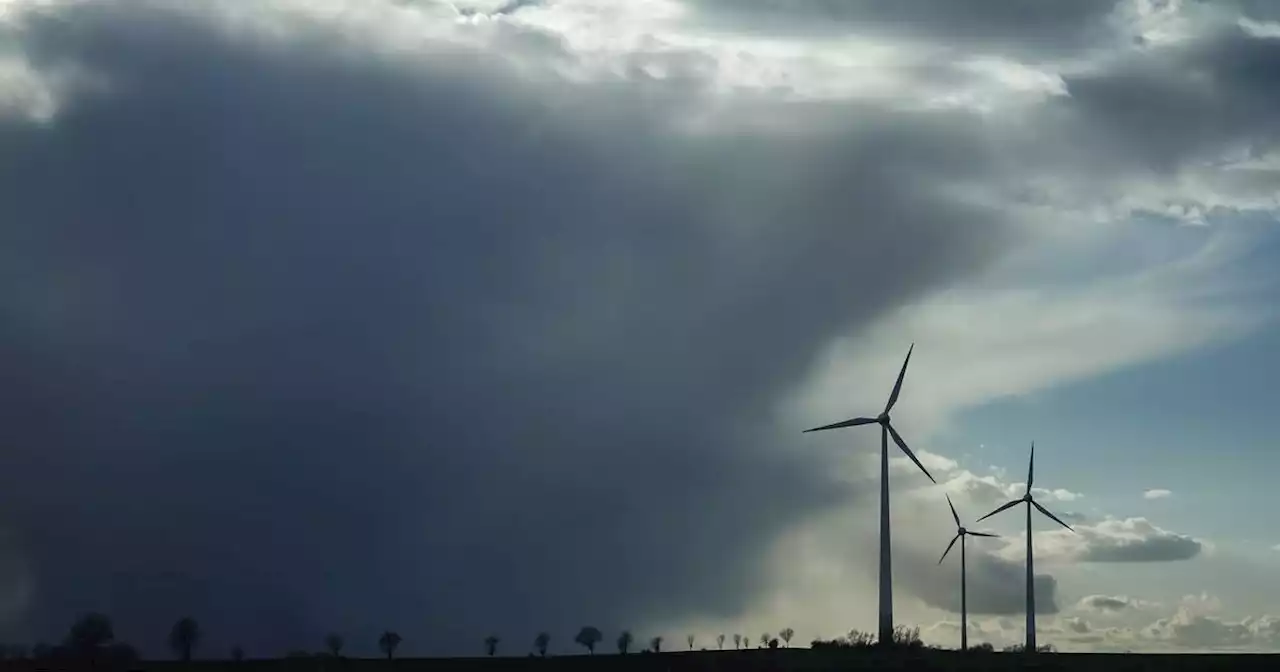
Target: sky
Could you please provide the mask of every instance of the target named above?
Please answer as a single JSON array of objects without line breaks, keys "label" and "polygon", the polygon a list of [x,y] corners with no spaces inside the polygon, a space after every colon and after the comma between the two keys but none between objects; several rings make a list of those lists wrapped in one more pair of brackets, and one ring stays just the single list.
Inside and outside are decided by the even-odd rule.
[{"label": "sky", "polygon": [[[944,494],[968,523],[1023,491],[1030,442],[1036,441],[1036,497],[1076,530],[1035,520],[1039,640],[1066,651],[1280,650],[1280,537],[1267,516],[1280,502],[1269,478],[1280,469],[1268,390],[1280,347],[1274,295],[1280,286],[1280,5],[1264,1],[772,0],[222,0],[0,0],[0,427],[0,642],[56,641],[87,610],[109,613],[119,637],[162,657],[170,625],[184,615],[200,620],[205,657],[241,646],[253,657],[321,647],[325,633],[341,632],[352,655],[372,655],[385,628],[401,632],[403,655],[479,654],[486,635],[501,636],[499,651],[523,656],[543,629],[561,654],[582,625],[678,640],[795,629],[797,643],[875,627],[878,470],[874,427],[801,435],[801,429],[881,411],[908,347],[915,346],[893,422],[939,482],[934,486],[900,455],[892,463],[896,618],[936,645],[957,645],[959,566],[939,557],[954,530]],[[970,641],[1021,642],[1025,537],[1017,514],[1003,513],[976,526],[1003,536],[969,545]]]}]

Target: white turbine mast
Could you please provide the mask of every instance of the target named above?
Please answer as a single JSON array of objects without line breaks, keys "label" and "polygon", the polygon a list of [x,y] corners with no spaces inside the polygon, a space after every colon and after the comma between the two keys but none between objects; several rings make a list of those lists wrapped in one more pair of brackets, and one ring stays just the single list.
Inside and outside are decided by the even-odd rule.
[{"label": "white turbine mast", "polygon": [[1041,513],[1074,533],[1072,528],[1040,504],[1034,500],[1031,492],[1034,475],[1034,442],[1032,442],[1029,465],[1029,469],[1025,493],[1021,498],[1010,501],[982,517],[977,522],[1023,503],[1027,504],[1026,513],[1026,628],[1025,651],[1030,654],[1036,652],[1035,613],[1034,573],[1032,539],[1032,517],[1031,512],[1033,507]]},{"label": "white turbine mast", "polygon": [[898,400],[906,370],[914,347],[912,343],[884,410],[876,417],[858,417],[841,422],[805,430],[805,433],[871,424],[879,424],[881,428],[880,531],[879,582],[879,642],[884,645],[891,644],[893,640],[892,583],[889,495],[888,437],[892,436],[895,443],[933,483],[937,482],[913,453],[891,423],[890,413]]},{"label": "white turbine mast", "polygon": [[995,538],[999,536],[994,534],[969,530],[962,525],[955,508],[948,495],[946,499],[957,528],[956,534],[951,540],[941,557],[938,564],[941,565],[958,539],[960,543],[961,573],[961,650],[967,650],[967,604],[966,547],[965,538],[969,536]]}]

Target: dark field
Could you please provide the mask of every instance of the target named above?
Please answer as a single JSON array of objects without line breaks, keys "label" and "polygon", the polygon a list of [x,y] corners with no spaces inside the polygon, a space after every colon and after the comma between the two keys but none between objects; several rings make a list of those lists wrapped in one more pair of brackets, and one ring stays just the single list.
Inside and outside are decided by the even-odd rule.
[{"label": "dark field", "polygon": [[[210,670],[271,671],[364,672],[429,670],[447,672],[521,672],[582,671],[657,672],[739,670],[767,672],[847,670],[1086,670],[1090,672],[1165,670],[1280,671],[1280,655],[1248,654],[1040,654],[1030,657],[1013,653],[960,653],[953,651],[928,651],[892,654],[863,651],[853,652],[816,651],[798,648],[773,650],[675,652],[658,654],[556,656],[544,658],[513,657],[392,660],[318,657],[307,659],[248,660],[238,663],[227,661],[197,661],[187,664],[172,661],[140,662],[122,669],[170,672]],[[70,670],[65,663],[43,664],[31,661],[12,661],[2,667],[7,670]]]}]

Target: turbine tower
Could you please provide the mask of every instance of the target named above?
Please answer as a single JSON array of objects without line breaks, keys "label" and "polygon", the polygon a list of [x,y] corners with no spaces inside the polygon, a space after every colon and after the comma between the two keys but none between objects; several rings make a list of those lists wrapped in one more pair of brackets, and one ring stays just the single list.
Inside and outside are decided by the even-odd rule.
[{"label": "turbine tower", "polygon": [[879,584],[879,642],[884,645],[892,644],[893,640],[892,583],[888,456],[888,437],[892,436],[895,443],[924,473],[932,482],[937,483],[912,452],[891,423],[890,413],[898,399],[914,345],[912,343],[884,410],[877,417],[858,417],[841,422],[805,430],[804,433],[870,424],[880,424],[881,432],[880,529]]},{"label": "turbine tower", "polygon": [[957,513],[948,495],[947,500],[954,520],[957,526],[957,532],[946,548],[939,561],[939,566],[957,541],[960,540],[961,580],[961,650],[967,650],[967,610],[966,569],[965,537],[970,536],[995,538],[999,535],[967,530],[961,523]]},{"label": "turbine tower", "polygon": [[1026,636],[1024,649],[1028,653],[1034,653],[1036,649],[1035,622],[1035,607],[1031,512],[1033,507],[1046,516],[1074,533],[1073,529],[1033,499],[1031,492],[1034,472],[1034,442],[1032,442],[1026,491],[1023,497],[1011,501],[999,507],[981,518],[977,522],[1023,503],[1027,504],[1026,515]]}]

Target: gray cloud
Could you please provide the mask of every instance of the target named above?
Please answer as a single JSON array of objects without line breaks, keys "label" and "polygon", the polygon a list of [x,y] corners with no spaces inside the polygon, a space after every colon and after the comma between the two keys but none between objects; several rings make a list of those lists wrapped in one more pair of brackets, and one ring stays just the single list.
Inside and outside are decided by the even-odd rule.
[{"label": "gray cloud", "polygon": [[1090,633],[1091,628],[1090,623],[1079,617],[1070,617],[1063,620],[1065,629],[1073,633],[1080,634]]},{"label": "gray cloud", "polygon": [[1104,611],[1120,611],[1130,606],[1129,602],[1127,598],[1098,595],[1083,597],[1079,604],[1083,608]]},{"label": "gray cloud", "polygon": [[1145,602],[1124,596],[1089,595],[1083,598],[1078,602],[1077,607],[1081,609],[1104,612],[1119,612],[1131,609],[1138,608],[1148,605]]},{"label": "gray cloud", "polygon": [[1081,149],[1096,160],[1105,155],[1117,165],[1168,172],[1190,160],[1219,160],[1224,149],[1243,146],[1260,153],[1276,145],[1280,126],[1275,123],[1280,106],[1280,40],[1256,37],[1234,24],[1205,32],[1181,44],[1140,51],[1107,68],[1063,77],[1069,96],[1059,100],[1060,109],[1081,126],[1092,129]]},{"label": "gray cloud", "polygon": [[1077,528],[1086,539],[1077,559],[1084,562],[1157,562],[1186,560],[1196,557],[1203,548],[1203,544],[1194,538],[1154,527],[1138,518],[1136,521],[1125,521],[1119,525],[1130,523],[1125,531],[1132,534],[1113,534],[1113,528],[1103,523],[1094,528]]},{"label": "gray cloud", "polygon": [[1236,622],[1226,620],[1216,616],[1191,613],[1181,608],[1173,617],[1158,620],[1141,631],[1141,635],[1147,638],[1168,643],[1180,648],[1198,650],[1247,650],[1262,646],[1274,646],[1273,631],[1276,618],[1246,619]]},{"label": "gray cloud", "polygon": [[[527,85],[473,55],[442,53],[412,65],[365,57],[313,35],[288,45],[232,40],[189,21],[97,2],[26,27],[23,45],[34,64],[75,61],[101,72],[112,88],[74,99],[51,126],[0,119],[0,346],[8,363],[0,394],[10,468],[0,475],[0,501],[35,577],[28,633],[51,639],[81,610],[108,610],[123,636],[157,652],[171,619],[193,613],[205,623],[211,651],[240,641],[256,654],[317,645],[323,632],[342,630],[356,651],[368,651],[383,627],[413,628],[406,652],[470,651],[482,634],[497,630],[513,646],[543,627],[563,635],[587,621],[608,629],[686,615],[733,616],[745,609],[759,580],[758,552],[789,524],[847,498],[822,459],[795,457],[792,433],[761,420],[832,335],[855,331],[895,305],[980,266],[1007,243],[1000,214],[946,199],[934,186],[951,172],[982,167],[943,159],[967,154],[965,121],[864,112],[853,132],[822,126],[834,110],[820,110],[808,135],[680,135],[665,120],[677,93]],[[978,609],[1015,610],[983,601],[1017,569],[979,559],[971,585]]]},{"label": "gray cloud", "polygon": [[984,49],[1006,48],[1024,52],[1052,54],[1071,49],[1078,49],[1106,38],[1114,39],[1113,26],[1106,21],[1119,0],[1083,0],[1059,3],[1027,3],[1014,0],[905,0],[887,3],[867,0],[694,0],[693,4],[712,17],[775,34],[788,32],[835,35],[853,30],[937,41],[948,46],[980,46]]},{"label": "gray cloud", "polygon": [[[1022,614],[1026,612],[1025,565],[1021,562],[1013,562],[987,552],[971,541],[967,553],[967,605],[970,615],[1011,615]],[[905,558],[900,554],[895,557],[912,592],[928,605],[956,613],[960,612],[960,582],[958,558],[948,557],[946,565],[938,567],[936,555],[930,563],[921,554]],[[1057,601],[1057,582],[1050,574],[1035,574],[1036,614],[1055,614],[1060,610]]]}]

